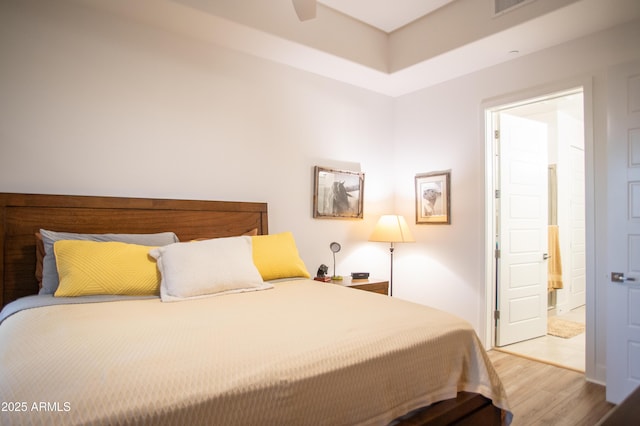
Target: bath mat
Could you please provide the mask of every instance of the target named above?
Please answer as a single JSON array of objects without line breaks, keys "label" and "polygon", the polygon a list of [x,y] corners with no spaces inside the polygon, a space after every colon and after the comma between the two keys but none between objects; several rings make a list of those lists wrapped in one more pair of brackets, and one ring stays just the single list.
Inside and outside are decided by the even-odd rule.
[{"label": "bath mat", "polygon": [[562,319],[551,315],[548,319],[548,325],[547,334],[559,337],[568,339],[576,336],[580,334],[585,332],[585,325],[577,322]]}]

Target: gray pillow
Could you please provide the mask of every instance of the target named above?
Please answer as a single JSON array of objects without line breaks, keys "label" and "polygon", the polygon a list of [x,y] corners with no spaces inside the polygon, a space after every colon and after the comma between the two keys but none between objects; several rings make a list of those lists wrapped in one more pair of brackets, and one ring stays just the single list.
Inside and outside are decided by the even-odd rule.
[{"label": "gray pillow", "polygon": [[59,281],[55,256],[53,246],[56,241],[63,240],[85,240],[102,242],[113,241],[152,246],[162,246],[177,242],[179,241],[175,233],[171,232],[166,232],[150,234],[82,234],[63,232],[58,232],[41,229],[40,232],[44,243],[45,255],[43,259],[43,269],[42,286],[38,294],[54,294],[58,287]]}]

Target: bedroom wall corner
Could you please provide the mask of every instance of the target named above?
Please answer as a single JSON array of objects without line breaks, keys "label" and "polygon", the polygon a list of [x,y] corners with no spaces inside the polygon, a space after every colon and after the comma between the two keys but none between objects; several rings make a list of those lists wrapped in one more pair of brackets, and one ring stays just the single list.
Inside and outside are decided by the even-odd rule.
[{"label": "bedroom wall corner", "polygon": [[[374,274],[387,275],[385,250],[366,240],[378,216],[389,211],[393,203],[392,159],[393,99],[329,79],[217,46],[199,38],[91,7],[90,3],[62,0],[53,3],[45,0],[9,0],[0,2],[0,55],[3,65],[0,75],[0,191],[12,192],[269,202],[269,232],[292,231],[309,272],[314,273],[320,263],[331,263],[330,241],[339,241],[344,248],[337,258],[340,273],[346,275],[353,270],[369,270]],[[364,220],[318,220],[312,218],[313,165],[350,168],[365,172]]]}]

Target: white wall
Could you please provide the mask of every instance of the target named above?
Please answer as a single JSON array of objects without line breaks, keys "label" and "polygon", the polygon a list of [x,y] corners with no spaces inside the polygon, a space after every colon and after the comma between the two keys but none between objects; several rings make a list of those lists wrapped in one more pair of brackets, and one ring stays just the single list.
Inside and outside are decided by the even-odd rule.
[{"label": "white wall", "polygon": [[[397,272],[395,283],[395,296],[434,306],[457,313],[472,322],[484,337],[487,311],[485,300],[484,230],[485,226],[485,173],[483,108],[487,105],[497,105],[501,98],[508,102],[574,87],[577,81],[593,81],[593,96],[584,98],[594,118],[585,117],[593,131],[592,146],[588,147],[587,162],[591,167],[587,177],[592,191],[588,215],[595,220],[595,239],[603,242],[606,230],[606,106],[605,79],[607,69],[613,65],[639,57],[640,23],[636,21],[627,25],[524,57],[516,60],[401,97],[397,100],[395,126],[396,156],[395,197],[396,209],[412,218],[414,209],[413,180],[416,173],[434,170],[451,169],[452,224],[435,226],[415,225],[413,229],[418,244],[404,245],[397,250]],[[587,365],[587,375],[594,379],[604,381],[605,315],[605,257],[599,247],[590,246],[595,252],[597,281],[591,284],[594,302],[588,312],[595,327],[588,332],[594,342],[592,362]]]},{"label": "white wall", "polygon": [[[391,175],[393,99],[377,94],[229,50],[62,1],[13,0],[0,2],[0,191],[269,202],[269,232],[294,231],[300,252],[312,274],[321,262],[331,264],[330,241],[341,241],[344,250],[337,257],[345,265],[337,271],[347,275],[352,270],[367,270],[387,260],[385,248],[366,241],[378,215],[388,212],[393,201]],[[365,221],[312,220],[312,168],[316,165],[365,171]],[[357,255],[358,250],[373,255],[372,262]]]}]

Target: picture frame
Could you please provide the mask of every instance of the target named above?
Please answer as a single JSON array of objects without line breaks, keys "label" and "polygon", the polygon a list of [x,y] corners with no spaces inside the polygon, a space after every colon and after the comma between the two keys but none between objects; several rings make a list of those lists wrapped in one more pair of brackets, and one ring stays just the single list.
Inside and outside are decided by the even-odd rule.
[{"label": "picture frame", "polygon": [[450,182],[451,170],[433,172],[417,174],[415,177],[415,194],[416,224],[451,224],[451,199]]},{"label": "picture frame", "polygon": [[363,219],[364,172],[358,172],[334,169],[318,166],[314,166],[314,175],[313,212],[313,218],[358,219]]}]

